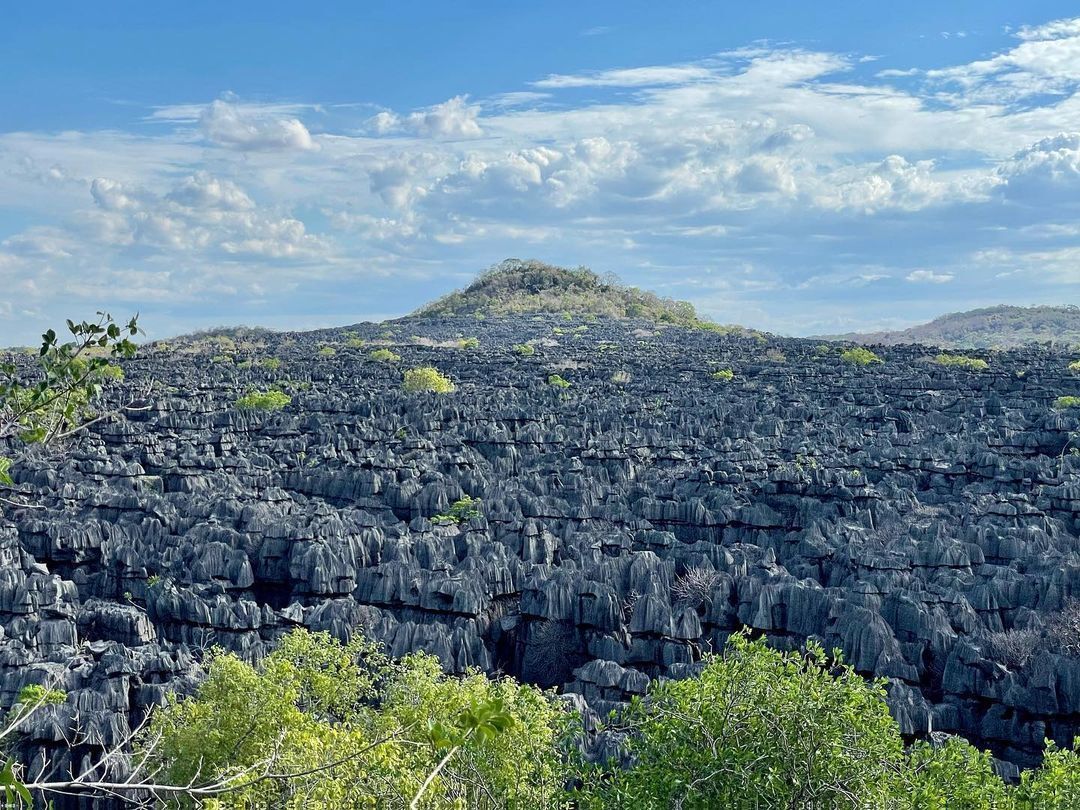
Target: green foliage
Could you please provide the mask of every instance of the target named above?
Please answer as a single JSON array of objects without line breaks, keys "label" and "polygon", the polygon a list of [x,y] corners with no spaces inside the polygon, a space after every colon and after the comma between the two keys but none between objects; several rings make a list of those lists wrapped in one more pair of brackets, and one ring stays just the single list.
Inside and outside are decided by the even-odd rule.
[{"label": "green foliage", "polygon": [[885,362],[870,350],[863,347],[852,347],[841,352],[840,357],[843,362],[852,364],[864,367],[875,363],[879,364]]},{"label": "green foliage", "polygon": [[480,343],[478,338],[474,337],[470,337],[468,338],[463,338],[457,341],[457,345],[459,349],[466,350],[475,349],[479,348]]},{"label": "green foliage", "polygon": [[989,365],[986,361],[978,358],[974,358],[963,355],[942,353],[937,355],[934,359],[935,363],[945,366],[961,367],[970,370],[980,371],[988,369]]},{"label": "green foliage", "polygon": [[280,411],[291,403],[291,397],[279,390],[272,389],[267,391],[253,391],[237,399],[235,406],[242,410],[248,410],[270,412]]},{"label": "green foliage", "polygon": [[103,380],[114,382],[122,382],[125,378],[125,374],[123,370],[120,366],[114,364],[110,364],[102,367],[101,372],[102,381]]},{"label": "green foliage", "polygon": [[1080,373],[1080,360],[1069,363],[1067,367],[1070,372],[1076,373]]},{"label": "green foliage", "polygon": [[455,386],[451,379],[432,367],[419,367],[405,371],[403,387],[406,392],[415,392],[428,391],[443,394],[455,391]]},{"label": "green foliage", "polygon": [[464,497],[455,501],[450,507],[447,513],[442,513],[431,518],[432,522],[439,524],[456,524],[482,516],[481,501],[465,494]]},{"label": "green foliage", "polygon": [[223,354],[215,355],[210,358],[211,363],[218,364],[233,364],[235,361],[233,355]]},{"label": "green foliage", "polygon": [[273,357],[269,358],[265,358],[260,361],[260,366],[266,370],[271,371],[276,371],[281,368],[282,362],[279,358]]},{"label": "green foliage", "polygon": [[133,318],[125,325],[117,324],[108,313],[98,313],[98,321],[76,323],[69,320],[66,325],[72,339],[62,342],[52,328],[42,335],[42,344],[36,355],[34,368],[29,380],[16,362],[0,362],[0,439],[17,436],[27,443],[47,443],[71,433],[90,417],[90,405],[96,398],[105,382],[116,379],[111,360],[134,356],[135,346],[129,338],[138,333],[137,318]]},{"label": "green foliage", "polygon": [[766,350],[763,356],[767,361],[778,363],[785,363],[787,359],[785,354],[777,348],[771,348]]},{"label": "green foliage", "polygon": [[195,776],[214,778],[236,774],[274,756],[276,773],[303,773],[287,780],[248,780],[242,788],[219,798],[221,808],[273,807],[278,808],[405,807],[428,778],[433,777],[420,805],[425,808],[529,808],[555,807],[564,782],[556,746],[566,726],[566,716],[547,695],[509,680],[492,680],[476,672],[461,678],[444,676],[436,658],[420,653],[393,663],[371,642],[359,636],[345,645],[327,636],[296,630],[256,669],[230,654],[217,653],[210,661],[208,675],[193,698],[178,700],[155,714],[142,744],[161,734],[160,744],[148,754],[147,768],[162,767],[170,782],[184,784]]},{"label": "green foliage", "polygon": [[373,351],[368,355],[370,359],[380,362],[397,362],[401,360],[400,355],[386,348],[380,348]]},{"label": "green foliage", "polygon": [[1080,407],[1080,396],[1060,396],[1053,402],[1053,408],[1057,410],[1062,410],[1071,408]]},{"label": "green foliage", "polygon": [[1071,810],[1080,806],[1080,750],[1075,743],[1072,750],[1060,748],[1047,739],[1042,766],[1036,770],[1025,772],[1021,777],[1021,783],[1017,790],[1017,810]]},{"label": "green foliage", "polygon": [[547,380],[548,384],[561,389],[565,389],[570,387],[571,383],[558,374],[550,374]]},{"label": "green foliage", "polygon": [[361,350],[366,347],[366,341],[358,337],[352,337],[347,340],[345,345],[349,348],[359,350]]},{"label": "green foliage", "polygon": [[0,457],[0,484],[10,486],[14,484],[14,482],[10,474],[10,470],[12,463],[12,459],[5,457]]},{"label": "green foliage", "polygon": [[512,348],[513,351],[520,356],[525,357],[529,357],[534,355],[536,351],[535,347],[531,344],[525,343],[527,344],[515,344]]},{"label": "green foliage", "polygon": [[785,807],[863,808],[888,806],[903,753],[902,739],[884,701],[884,686],[866,681],[849,666],[829,661],[822,648],[809,644],[808,655],[771,650],[764,643],[736,633],[722,656],[708,656],[701,677],[653,684],[647,698],[635,700],[622,719],[633,764],[625,768],[600,767],[585,771],[580,804],[587,808],[628,807],[642,808]]},{"label": "green foliage", "polygon": [[733,379],[735,373],[730,369],[723,369],[715,371],[711,375],[712,379],[723,381],[729,381]]},{"label": "green foliage", "polygon": [[151,588],[155,587],[161,583],[161,578],[159,575],[154,574],[147,576],[146,582],[147,586]]},{"label": "green foliage", "polygon": [[1010,791],[993,770],[993,760],[988,752],[980,751],[960,738],[951,737],[941,746],[920,741],[914,744],[908,751],[900,773],[901,778],[895,789],[900,806],[916,808],[920,810],[983,810],[1012,807]]},{"label": "green foliage", "polygon": [[318,356],[324,358],[328,358],[332,357],[336,355],[336,348],[329,346],[323,346],[317,351]]}]

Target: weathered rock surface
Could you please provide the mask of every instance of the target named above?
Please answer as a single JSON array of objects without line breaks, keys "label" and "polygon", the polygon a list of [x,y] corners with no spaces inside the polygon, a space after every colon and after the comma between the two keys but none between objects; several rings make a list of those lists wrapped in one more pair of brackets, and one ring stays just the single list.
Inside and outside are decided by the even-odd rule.
[{"label": "weathered rock surface", "polygon": [[[25,683],[54,681],[69,693],[69,702],[34,719],[27,749],[76,765],[95,747],[122,738],[168,690],[191,688],[193,664],[213,644],[255,660],[296,625],[346,635],[362,627],[398,655],[421,648],[438,656],[448,670],[497,669],[578,695],[566,698],[601,714],[645,689],[649,678],[684,676],[740,626],[755,628],[786,647],[814,638],[841,649],[862,673],[889,678],[889,702],[905,733],[956,732],[1023,766],[1036,762],[1045,735],[1067,744],[1080,730],[1080,661],[1044,647],[1021,667],[996,658],[989,634],[1014,629],[1041,631],[1049,617],[1080,592],[1080,459],[1063,452],[1078,416],[1050,408],[1056,396],[1080,393],[1080,379],[1065,370],[1069,358],[1040,348],[990,355],[990,370],[978,373],[932,365],[926,346],[881,348],[885,365],[853,368],[809,341],[752,339],[618,321],[571,322],[544,316],[514,320],[455,319],[399,322],[388,340],[403,361],[383,364],[366,357],[388,325],[354,327],[369,346],[349,349],[342,331],[264,336],[265,345],[238,349],[231,364],[180,351],[149,349],[125,367],[129,383],[159,382],[154,408],[124,422],[98,424],[68,453],[26,460],[12,472],[43,508],[0,514],[0,704],[7,708]],[[455,380],[457,392],[443,396],[401,392],[401,368],[432,364]],[[232,405],[246,391],[276,386],[292,391],[293,403],[277,415],[241,412]],[[482,516],[453,526],[430,521],[466,493],[482,500]],[[690,568],[706,570],[707,592],[690,601],[672,592]],[[479,337],[478,350],[444,345],[461,335]],[[536,340],[535,356],[519,356],[510,347]],[[556,371],[572,383],[565,391],[546,383]],[[710,378],[719,367],[735,371],[729,383]],[[273,356],[283,363],[271,372],[257,362]]]}]

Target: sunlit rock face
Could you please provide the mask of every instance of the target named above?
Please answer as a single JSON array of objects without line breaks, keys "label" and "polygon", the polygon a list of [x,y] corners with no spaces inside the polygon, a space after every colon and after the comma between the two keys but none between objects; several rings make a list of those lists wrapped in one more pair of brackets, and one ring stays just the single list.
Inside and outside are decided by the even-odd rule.
[{"label": "sunlit rock face", "polygon": [[[155,381],[152,409],[94,427],[68,452],[27,460],[13,474],[44,510],[6,510],[0,518],[0,703],[8,707],[22,684],[52,679],[70,695],[67,704],[41,712],[30,725],[26,751],[77,765],[89,750],[121,739],[167,691],[191,689],[200,657],[215,644],[256,660],[292,627],[374,635],[395,655],[426,649],[453,671],[476,667],[576,693],[575,703],[602,715],[658,678],[686,676],[740,626],[765,634],[780,647],[797,647],[812,637],[839,648],[863,674],[887,678],[890,704],[905,733],[957,732],[1021,766],[1035,761],[1045,735],[1067,744],[1080,730],[1080,661],[1044,639],[1025,658],[1003,650],[998,633],[1021,629],[1043,638],[1046,624],[1080,589],[1080,459],[1064,452],[1078,412],[1051,408],[1056,396],[1080,393],[1066,355],[1040,348],[990,355],[986,372],[940,367],[925,346],[879,348],[885,363],[858,368],[818,341],[761,340],[635,322],[528,316],[503,319],[433,318],[298,335],[250,335],[230,346],[148,348],[126,367],[128,385]],[[404,393],[402,371],[432,365],[454,380],[453,394]],[[281,413],[245,412],[233,405],[245,393],[278,387],[293,399]],[[459,522],[435,519],[466,494],[480,500],[479,515]],[[402,358],[396,363],[368,359],[383,344]],[[458,348],[462,337],[477,337],[479,347]],[[77,745],[64,740],[78,726]]]}]

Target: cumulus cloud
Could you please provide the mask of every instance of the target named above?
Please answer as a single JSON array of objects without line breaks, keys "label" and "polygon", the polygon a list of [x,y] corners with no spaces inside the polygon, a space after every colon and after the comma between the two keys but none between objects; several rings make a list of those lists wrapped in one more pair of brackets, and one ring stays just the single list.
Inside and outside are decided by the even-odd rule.
[{"label": "cumulus cloud", "polygon": [[207,139],[217,144],[241,150],[312,150],[318,148],[305,125],[296,118],[285,118],[257,109],[245,108],[238,104],[218,99],[202,110],[198,120],[202,131]]},{"label": "cumulus cloud", "polygon": [[383,135],[399,132],[407,132],[426,137],[450,139],[473,138],[483,134],[479,122],[480,104],[469,104],[466,96],[456,96],[442,103],[401,116],[391,111],[382,111],[369,120],[369,126],[376,134]]},{"label": "cumulus cloud", "polygon": [[1004,183],[1004,192],[1007,197],[1043,203],[1057,203],[1063,194],[1074,201],[1080,202],[1080,133],[1063,133],[1041,139],[1029,147],[1018,152],[997,170]]}]

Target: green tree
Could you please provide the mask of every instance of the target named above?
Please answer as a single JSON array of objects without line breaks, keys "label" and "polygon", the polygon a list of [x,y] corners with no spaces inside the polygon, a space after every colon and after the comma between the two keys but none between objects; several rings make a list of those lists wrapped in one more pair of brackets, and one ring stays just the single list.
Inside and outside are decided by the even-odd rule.
[{"label": "green tree", "polygon": [[632,763],[627,767],[599,767],[586,772],[580,798],[584,807],[686,808],[745,807],[807,807],[855,808],[887,806],[895,791],[897,770],[903,758],[902,740],[884,702],[883,685],[868,682],[838,660],[831,662],[819,646],[809,645],[807,654],[775,651],[739,633],[732,637],[723,655],[708,657],[700,677],[654,684],[646,698],[634,701],[621,721]]},{"label": "green tree", "polygon": [[374,643],[359,635],[346,645],[326,635],[297,630],[256,668],[220,651],[211,658],[206,678],[193,697],[176,701],[156,713],[142,741],[145,768],[162,771],[170,784],[230,783],[233,788],[214,799],[220,807],[337,808],[341,807],[434,808],[528,808],[553,806],[562,790],[564,777],[557,744],[568,719],[547,694],[509,680],[492,680],[477,672],[461,678],[444,675],[436,658],[418,653],[396,662],[387,658]]},{"label": "green tree", "polygon": [[[109,313],[99,313],[96,321],[66,322],[70,339],[62,341],[53,328],[45,332],[33,362],[27,368],[11,357],[0,363],[0,443],[14,443],[23,447],[35,444],[43,445],[61,441],[120,410],[136,408],[134,402],[96,414],[93,409],[107,383],[123,380],[123,372],[114,364],[117,360],[132,357],[137,349],[130,338],[139,333],[136,316],[123,325],[116,323]],[[0,458],[0,486],[13,487],[10,470],[15,458]],[[27,504],[0,498],[0,504],[23,506]]]}]

